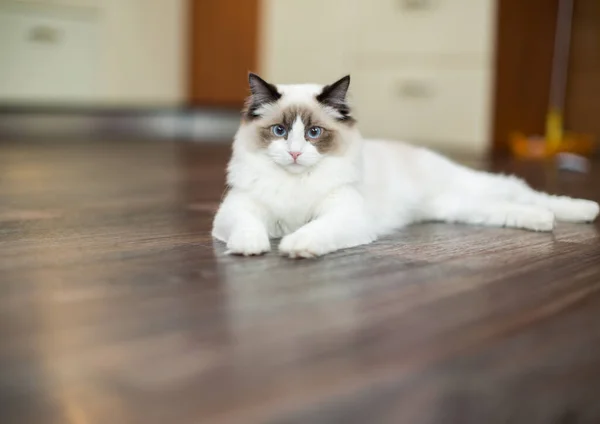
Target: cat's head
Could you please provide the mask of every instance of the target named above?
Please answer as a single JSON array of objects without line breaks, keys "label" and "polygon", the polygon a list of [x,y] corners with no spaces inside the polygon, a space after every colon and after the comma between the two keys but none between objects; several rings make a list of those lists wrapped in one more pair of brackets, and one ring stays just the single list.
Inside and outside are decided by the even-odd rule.
[{"label": "cat's head", "polygon": [[243,131],[254,152],[264,155],[278,165],[293,173],[301,173],[315,166],[326,157],[343,156],[348,149],[348,133],[355,131],[354,122],[347,99],[347,94],[350,82],[350,76],[346,76],[331,84],[324,86],[308,84],[290,85],[274,85],[251,73],[249,77],[249,82],[251,94],[247,101],[242,124]]}]

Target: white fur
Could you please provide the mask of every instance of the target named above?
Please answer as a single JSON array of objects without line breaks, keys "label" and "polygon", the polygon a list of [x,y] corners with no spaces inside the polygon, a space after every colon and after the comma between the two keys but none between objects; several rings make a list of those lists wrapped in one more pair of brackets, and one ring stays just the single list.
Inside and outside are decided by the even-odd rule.
[{"label": "white fur", "polygon": [[[295,122],[288,138],[274,141],[265,149],[256,148],[256,125],[266,125],[276,114],[278,108],[298,104],[308,105],[333,118],[337,112],[318,105],[314,97],[322,88],[316,85],[277,86],[283,96],[277,104],[263,107],[259,112],[264,116],[255,123],[242,124],[235,138],[232,157],[228,169],[228,182],[230,189],[214,220],[213,236],[227,243],[228,252],[244,255],[256,255],[271,251],[270,239],[283,237],[278,247],[281,254],[294,258],[314,257],[338,250],[372,242],[378,237],[415,222],[437,221],[520,228],[537,231],[552,231],[555,221],[586,222],[595,220],[599,212],[598,204],[592,201],[553,196],[533,190],[522,181],[512,176],[496,175],[463,167],[429,150],[394,141],[363,140],[357,128],[340,123],[332,124],[343,140],[343,152],[324,156],[303,138],[304,128],[301,121]],[[289,154],[288,150],[303,151],[296,164]]]}]

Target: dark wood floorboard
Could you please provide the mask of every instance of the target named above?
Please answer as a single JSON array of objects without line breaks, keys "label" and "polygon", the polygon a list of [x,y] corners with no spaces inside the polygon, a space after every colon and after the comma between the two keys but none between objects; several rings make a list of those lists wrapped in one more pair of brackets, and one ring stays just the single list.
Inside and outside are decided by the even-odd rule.
[{"label": "dark wood floorboard", "polygon": [[[289,424],[350,423],[428,424],[503,423],[577,424],[600,423],[600,226],[560,224],[554,234],[437,224],[415,225],[369,246],[343,251],[315,261],[289,261],[272,254],[259,258],[225,257],[223,246],[210,240],[210,221],[222,194],[228,149],[217,145],[159,142],[49,143],[1,143],[0,151],[0,422],[4,424],[180,423],[185,424]],[[558,173],[550,163],[474,163],[480,167],[520,174],[538,188],[600,200],[600,162],[589,175]]]}]

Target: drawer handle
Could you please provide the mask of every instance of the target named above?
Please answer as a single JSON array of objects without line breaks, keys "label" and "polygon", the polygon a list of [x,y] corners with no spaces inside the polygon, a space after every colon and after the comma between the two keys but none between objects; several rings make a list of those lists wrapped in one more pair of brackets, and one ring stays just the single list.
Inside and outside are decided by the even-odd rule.
[{"label": "drawer handle", "polygon": [[60,37],[60,30],[49,26],[40,25],[33,28],[29,31],[29,40],[33,42],[39,43],[50,44],[55,44],[59,41]]},{"label": "drawer handle", "polygon": [[414,98],[428,98],[433,96],[433,90],[431,86],[423,82],[415,81],[407,81],[399,84],[397,91],[399,95],[403,97]]},{"label": "drawer handle", "polygon": [[436,0],[398,0],[400,8],[406,10],[413,11],[417,11],[431,9],[435,6]]}]

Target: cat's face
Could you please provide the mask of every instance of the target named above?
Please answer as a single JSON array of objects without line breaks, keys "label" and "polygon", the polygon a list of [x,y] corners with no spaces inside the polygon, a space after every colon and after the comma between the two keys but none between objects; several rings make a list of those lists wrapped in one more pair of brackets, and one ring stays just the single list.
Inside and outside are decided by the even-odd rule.
[{"label": "cat's face", "polygon": [[244,124],[251,130],[254,147],[258,153],[266,155],[274,162],[292,173],[301,173],[316,165],[326,156],[343,154],[345,149],[343,133],[354,125],[346,99],[350,79],[349,75],[332,84],[324,87],[316,85],[283,85],[277,86],[268,83],[254,74],[249,74],[251,94],[244,112]]}]

